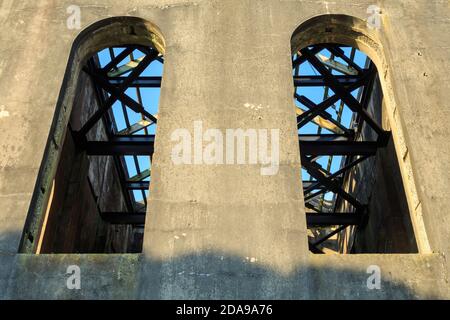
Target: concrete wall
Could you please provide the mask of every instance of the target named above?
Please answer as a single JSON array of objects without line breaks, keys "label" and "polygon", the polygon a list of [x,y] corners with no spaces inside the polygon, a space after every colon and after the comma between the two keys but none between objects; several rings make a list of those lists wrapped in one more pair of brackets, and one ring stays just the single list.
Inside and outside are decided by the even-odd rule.
[{"label": "concrete wall", "polygon": [[[418,250],[412,224],[396,151],[392,137],[385,148],[380,148],[376,156],[365,160],[348,174],[346,182],[346,190],[354,196],[362,203],[368,205],[367,210],[368,219],[366,225],[361,228],[349,228],[340,233],[339,243],[341,252],[347,252],[351,250],[355,253],[417,253]],[[367,107],[368,113],[387,131],[391,131],[389,119],[379,78],[377,76]],[[370,126],[363,122],[360,137],[361,141],[377,141],[377,135]],[[351,212],[352,207],[345,203],[341,202],[342,212]]]},{"label": "concrete wall", "polygon": [[[127,253],[132,237],[132,227],[124,225],[111,225],[101,219],[101,212],[126,212],[127,209],[117,170],[112,157],[89,157],[77,147],[72,132],[67,130],[61,150],[61,155],[57,165],[53,194],[49,203],[50,210],[45,218],[46,210],[42,211],[42,217],[38,218],[42,221],[44,233],[38,232],[34,237],[34,245],[37,246],[38,238],[42,238],[42,248],[36,252],[43,253]],[[79,131],[83,125],[99,108],[97,99],[92,82],[87,75],[82,74],[77,85],[77,90],[69,124],[72,131]],[[88,133],[86,138],[90,141],[107,141],[108,137],[103,123],[99,121]]]},{"label": "concrete wall", "polygon": [[[102,212],[128,212],[123,191],[120,182],[119,175],[113,157],[88,157],[89,165],[87,175],[91,184],[93,196],[95,197],[96,211],[97,216]],[[80,130],[82,126],[99,108],[97,98],[92,81],[86,74],[81,74],[78,85],[78,92],[75,98],[76,102],[72,110],[70,122],[71,126],[74,131]],[[127,253],[132,237],[132,227],[124,225],[110,225],[109,223],[99,222],[99,225],[105,224],[107,226],[100,233],[95,236],[95,239],[103,243],[103,247],[98,253]],[[105,126],[101,120],[87,134],[88,141],[107,141],[108,139]],[[92,251],[83,251],[82,253],[95,253]]]},{"label": "concrete wall", "polygon": [[[300,162],[292,102],[291,37],[298,25],[318,15],[343,14],[365,20],[372,1],[268,0],[187,1],[173,0],[96,1],[94,6],[90,0],[64,1],[45,0],[37,2],[5,0],[0,6],[0,97],[0,208],[0,297],[5,298],[175,298],[415,298],[450,297],[447,275],[450,268],[446,258],[450,251],[450,196],[447,189],[450,178],[448,131],[450,94],[448,89],[450,9],[447,1],[375,1],[383,10],[381,31],[373,31],[360,23],[349,27],[362,49],[368,49],[380,72],[400,163],[420,255],[354,255],[342,257],[315,257],[308,253],[301,183],[298,177]],[[124,19],[112,24],[113,36],[99,30],[83,44],[78,43],[79,53],[69,54],[79,31],[66,28],[66,8],[74,3],[81,7],[83,28],[106,18],[117,16],[135,16],[152,22],[161,30],[165,41],[165,66],[151,192],[143,255],[134,256],[44,256],[16,255],[46,145],[49,155],[57,154],[56,144],[64,134],[58,131],[47,141],[56,110],[55,123],[66,121],[72,106],[70,97],[79,68],[75,65],[64,79],[68,60],[79,62],[85,55],[113,42],[132,39],[139,43],[145,42],[146,27],[153,30],[153,26],[130,19],[135,28],[123,27]],[[273,177],[260,177],[259,168],[241,166],[212,168],[207,166],[175,167],[170,161],[170,134],[176,127],[190,129],[194,120],[202,120],[207,128],[281,128],[280,173]],[[79,264],[86,281],[82,291],[68,291],[62,277],[68,264]],[[370,264],[380,266],[383,275],[382,290],[369,291],[366,286],[367,268]],[[334,39],[350,42],[349,38],[331,35],[341,29],[336,27],[332,32],[310,33],[304,40]],[[59,96],[63,80],[68,96]],[[263,106],[255,110],[245,105]]]},{"label": "concrete wall", "polygon": [[[66,139],[63,149],[63,156],[62,160],[59,164],[57,174],[55,178],[55,185],[48,215],[43,223],[43,229],[44,233],[35,238],[35,242],[39,248],[39,242],[42,241],[42,248],[36,252],[43,253],[102,253],[104,249],[107,229],[107,224],[102,222],[92,191],[89,184],[87,172],[89,163],[85,154],[81,153],[75,153],[75,148],[73,140],[69,133]],[[103,238],[103,244],[95,240]]]}]

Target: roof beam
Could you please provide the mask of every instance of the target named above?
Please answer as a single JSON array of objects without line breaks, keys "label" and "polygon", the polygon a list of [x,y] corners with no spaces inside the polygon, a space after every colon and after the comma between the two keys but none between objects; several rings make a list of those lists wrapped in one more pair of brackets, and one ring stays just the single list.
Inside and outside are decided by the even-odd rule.
[{"label": "roof beam", "polygon": [[358,155],[371,156],[375,155],[379,146],[378,142],[342,141],[304,141],[300,140],[300,150],[302,155],[327,156],[353,156]]},{"label": "roof beam", "polygon": [[311,162],[305,155],[301,155],[301,159],[302,165],[312,177],[318,181],[329,190],[334,193],[340,195],[343,199],[347,200],[350,204],[358,210],[362,210],[363,206],[357,199],[342,189],[342,187],[334,181],[328,179],[320,170],[317,166],[317,164]]},{"label": "roof beam", "polygon": [[[358,214],[354,213],[336,213],[332,214],[324,213],[306,213],[307,222],[308,228],[315,227],[340,225],[344,224],[349,225],[356,225],[360,224],[362,220],[362,216]],[[112,224],[133,225],[141,225],[145,224],[146,215],[142,213],[108,212],[110,213],[101,213],[102,219],[107,222]]]},{"label": "roof beam", "polygon": [[360,225],[362,222],[362,215],[355,213],[307,213],[307,221],[308,227],[321,227],[325,226],[346,225]]},{"label": "roof beam", "polygon": [[313,55],[309,49],[305,48],[301,52],[320,74],[323,75],[328,85],[335,94],[354,112],[358,113],[364,121],[374,129],[379,135],[383,135],[385,132],[381,127],[372,117],[361,105],[352,95],[351,92],[341,85],[336,80],[336,78],[315,55]]},{"label": "roof beam", "polygon": [[87,155],[92,156],[99,156],[122,155],[138,156],[140,155],[144,156],[149,155],[149,156],[153,155],[154,151],[154,142],[155,136],[151,135],[152,136],[117,136],[113,138],[109,141],[90,141],[85,143],[85,148]]},{"label": "roof beam", "polygon": [[[328,84],[323,76],[317,76],[294,76],[294,87],[321,87],[328,86]],[[351,76],[345,75],[335,75],[336,81],[342,85],[346,86],[354,84],[358,81],[360,77],[356,74]]]},{"label": "roof beam", "polygon": [[[119,132],[118,135],[124,135],[122,136],[132,135],[138,132],[147,128],[155,123],[149,120],[143,119],[145,120],[141,120],[135,124]],[[156,119],[159,116],[155,115],[154,115]]]},{"label": "roof beam", "polygon": [[334,60],[320,54],[316,54],[316,56],[323,64],[332,69],[347,75],[357,75],[358,71],[352,67],[351,66],[347,66]]},{"label": "roof beam", "polygon": [[[368,156],[375,155],[378,148],[382,146],[379,142],[370,142],[350,141],[347,135],[299,135],[299,143],[302,154],[318,156],[323,155],[364,155]],[[110,141],[90,141],[85,143],[85,149],[88,155],[95,156],[118,155],[135,155],[140,156],[153,155],[154,149],[155,136],[153,135],[114,136]]]},{"label": "roof beam", "polygon": [[126,188],[129,190],[141,190],[148,191],[150,186],[150,182],[148,181],[143,181],[133,182],[131,181],[126,183]]},{"label": "roof beam", "polygon": [[[134,80],[129,86],[130,87],[135,88],[133,87],[148,88],[160,88],[162,83],[162,77],[152,77],[147,76],[143,77],[140,77]],[[109,81],[112,85],[118,86],[122,84],[126,78],[122,77],[111,77],[110,76]]]}]

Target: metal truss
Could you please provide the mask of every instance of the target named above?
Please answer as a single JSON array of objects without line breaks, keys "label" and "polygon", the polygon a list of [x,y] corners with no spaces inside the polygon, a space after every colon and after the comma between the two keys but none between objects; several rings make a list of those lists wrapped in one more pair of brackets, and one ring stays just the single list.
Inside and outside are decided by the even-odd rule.
[{"label": "metal truss", "polygon": [[[137,223],[129,223],[129,219],[137,215],[145,217],[147,202],[147,192],[149,192],[151,171],[150,165],[153,152],[154,135],[149,135],[149,128],[157,124],[157,115],[149,112],[143,101],[142,88],[161,88],[161,77],[142,76],[152,63],[165,63],[162,56],[155,48],[133,45],[124,47],[107,49],[109,62],[101,68],[98,55],[89,60],[83,70],[92,79],[99,108],[83,125],[80,130],[72,133],[78,148],[86,152],[87,156],[111,156],[114,160],[128,212],[118,212],[114,213],[125,217],[123,224],[132,224],[141,228],[146,220],[141,218]],[[103,141],[88,141],[88,133],[101,121],[106,131],[107,139]],[[144,168],[137,157],[142,155],[149,156],[148,167]],[[141,119],[135,123],[130,122],[129,111],[139,114]],[[134,170],[129,167],[125,157],[129,155],[133,158]],[[151,142],[150,150],[140,147],[143,140]],[[127,126],[123,129],[118,131],[117,117]],[[114,105],[122,107],[119,115],[112,110]],[[101,216],[108,222],[110,214],[101,212]],[[130,98],[129,89],[135,90],[136,97]],[[136,199],[135,192],[140,192],[142,196],[142,201]],[[130,176],[130,171],[136,171],[136,175]],[[136,55],[144,55],[136,59]],[[107,148],[113,144],[114,148]]]},{"label": "metal truss", "polygon": [[[314,236],[309,242],[310,251],[314,253],[323,253],[319,246],[350,226],[362,226],[367,220],[367,206],[346,190],[346,184],[349,173],[365,160],[376,155],[378,149],[386,146],[390,136],[370,114],[367,109],[377,71],[373,63],[367,58],[366,65],[362,66],[355,62],[356,49],[332,44],[321,44],[299,50],[294,56],[293,62],[295,94],[296,103],[302,166],[310,179],[303,181],[305,204],[307,211],[307,223]],[[306,95],[298,94],[299,88],[314,88],[323,88],[323,100],[319,103],[315,103]],[[364,141],[361,133],[364,123],[377,134],[377,141]],[[310,70],[319,74],[309,75],[301,74],[300,70],[305,64],[309,64]],[[351,125],[345,125],[343,121],[343,112],[352,113]],[[306,125],[317,125],[317,134],[304,133]],[[341,160],[338,168],[331,166],[337,156]],[[326,166],[319,164],[318,159],[328,158]],[[348,212],[340,212],[341,208],[349,208]],[[352,95],[357,90],[357,96]],[[333,109],[336,114],[332,115]]]},{"label": "metal truss", "polygon": [[[376,155],[378,149],[386,146],[390,136],[370,114],[367,108],[377,71],[374,65],[369,61],[363,68],[354,61],[356,49],[352,49],[348,56],[340,45],[324,44],[302,49],[294,55],[293,64],[294,71],[295,99],[301,106],[296,106],[302,166],[309,176],[303,183],[308,228],[325,228],[330,231],[327,235],[318,237],[310,241],[311,252],[322,253],[318,246],[349,226],[361,226],[367,218],[367,206],[346,190],[346,180],[350,172],[365,160]],[[163,58],[155,49],[136,46],[125,47],[116,57],[110,48],[111,61],[101,69],[92,59],[83,70],[92,78],[96,88],[100,108],[75,135],[79,145],[89,156],[113,156],[118,169],[123,193],[127,196],[128,212],[102,212],[102,218],[113,224],[127,224],[142,226],[145,220],[146,199],[145,194],[149,187],[150,168],[139,168],[137,156],[153,156],[155,136],[148,133],[148,127],[157,124],[157,115],[150,114],[143,105],[140,90],[144,88],[161,88],[161,77],[150,77],[142,75],[148,66],[155,61],[163,62]],[[108,141],[88,141],[86,135],[100,119],[108,130]],[[323,101],[314,104],[312,97],[298,94],[297,88],[324,88]],[[111,108],[117,101],[122,104],[123,114],[127,127],[119,131]],[[364,141],[361,134],[364,123],[379,136],[375,141]],[[137,175],[133,177],[129,176],[124,156],[133,156],[137,170]],[[130,123],[126,113],[127,108],[142,115],[142,120],[137,123]],[[300,74],[300,67],[307,63],[319,74],[309,75]],[[143,192],[144,203],[140,204],[135,201],[133,194],[135,190]],[[350,125],[344,123],[343,118],[346,109],[353,114]],[[302,132],[304,127],[310,124],[317,126],[317,132]],[[125,93],[130,87],[137,90],[137,99],[132,98]],[[339,157],[341,161],[338,170],[332,167],[334,157]],[[145,55],[139,59],[134,59],[133,54],[137,49]],[[328,158],[328,164],[324,166],[317,161],[324,157]],[[350,208],[349,212],[341,212],[340,208]],[[121,65],[122,61],[128,57],[130,62]],[[327,198],[330,194],[334,195],[331,200]],[[336,110],[335,116],[330,109]],[[357,90],[357,96],[352,95]]]}]

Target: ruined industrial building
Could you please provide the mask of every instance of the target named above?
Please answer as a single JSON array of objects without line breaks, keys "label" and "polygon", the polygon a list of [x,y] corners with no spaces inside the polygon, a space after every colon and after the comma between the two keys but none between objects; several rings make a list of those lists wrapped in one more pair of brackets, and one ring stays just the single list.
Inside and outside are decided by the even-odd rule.
[{"label": "ruined industrial building", "polygon": [[[15,1],[0,1],[0,269],[0,299],[450,299],[450,147],[448,127],[450,120],[450,2],[446,0],[387,1],[257,0]],[[73,288],[68,284],[73,270],[80,279]]]}]

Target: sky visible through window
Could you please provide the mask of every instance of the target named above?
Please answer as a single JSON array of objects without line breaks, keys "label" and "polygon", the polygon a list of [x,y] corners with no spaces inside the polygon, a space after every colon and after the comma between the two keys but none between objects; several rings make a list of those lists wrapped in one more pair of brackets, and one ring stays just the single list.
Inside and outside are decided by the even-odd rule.
[{"label": "sky visible through window", "polygon": [[[307,97],[316,104],[318,104],[324,101],[325,87],[296,87],[296,93]],[[327,168],[330,160],[331,162],[330,172],[334,173],[340,169],[342,160],[342,156],[334,156],[331,160],[329,156],[322,156],[315,161],[320,164],[323,168]],[[347,128],[351,127],[353,112],[348,106],[344,105],[341,119],[341,123]],[[320,75],[318,71],[308,62],[300,64],[300,70],[299,75],[303,76]],[[312,122],[310,122],[298,130],[299,134],[318,134],[318,130],[319,126]],[[356,49],[355,54],[354,62],[363,69],[365,68],[368,57],[360,51]],[[338,115],[341,103],[341,99],[339,101],[329,108],[326,111],[332,115],[334,120],[338,120]],[[302,168],[302,178],[305,182],[311,179],[311,178],[307,171]],[[347,57],[350,57],[352,49],[351,47],[341,47]],[[324,199],[330,201],[333,199],[334,195],[331,191],[325,194]],[[323,56],[330,58],[331,56],[330,52],[324,49],[319,53]],[[349,65],[340,58],[334,57],[334,61],[347,65]],[[321,134],[332,134],[334,133],[324,128],[321,129]],[[352,91],[352,95],[357,99],[360,89]],[[295,99],[295,103],[299,108],[306,109],[303,105]],[[332,75],[344,75],[342,73],[332,69]],[[328,97],[334,96],[334,92],[330,89],[328,91]],[[293,58],[297,58],[296,54]]]},{"label": "sky visible through window", "polygon": [[[142,100],[143,107],[151,114],[156,116],[158,111],[160,92],[160,88],[139,88]],[[121,101],[117,101],[112,108],[118,132],[127,129],[127,125]],[[163,71],[163,64],[158,61],[153,61],[140,76],[143,77],[149,76],[158,77],[162,77]],[[136,164],[133,156],[124,156],[130,178],[136,176],[138,172]],[[101,67],[105,66],[111,61],[111,57],[109,49],[104,49],[98,53],[99,62]],[[138,165],[141,172],[151,168],[151,162],[149,156],[137,156]],[[125,108],[130,124],[132,125],[142,120],[142,115],[133,111],[129,108]],[[148,198],[148,191],[143,192],[139,190],[134,190],[133,194],[136,202],[143,202],[144,196]],[[138,101],[137,91],[136,88],[129,88],[125,93],[134,100]],[[156,134],[157,126],[154,124],[147,128],[148,135],[152,135]],[[145,56],[142,52],[134,49],[133,56],[135,60]],[[115,56],[119,55],[125,48],[113,48]],[[130,56],[121,62],[119,66],[130,62]],[[145,134],[144,129],[134,134],[139,135]],[[122,75],[121,77],[129,76],[129,72]],[[142,181],[150,181],[150,178],[147,178]]]},{"label": "sky visible through window", "polygon": [[[154,115],[158,115],[158,111],[160,92],[160,88],[139,88],[144,109]],[[298,95],[304,95],[317,104],[321,103],[324,99],[325,87],[300,87],[295,90]],[[122,105],[118,100],[112,108],[118,131],[126,129],[127,125]],[[140,76],[157,76],[162,77],[163,71],[163,64],[158,61],[154,61]],[[345,127],[350,128],[353,115],[353,113],[345,104],[342,115],[341,122]],[[135,176],[138,172],[134,157],[130,156],[125,156],[128,172],[130,177]],[[98,53],[99,62],[102,68],[111,61],[111,58],[109,49],[104,49]],[[317,134],[319,127],[311,121],[299,130],[299,134]],[[138,165],[141,172],[151,168],[150,158],[147,156],[137,156]],[[307,62],[300,65],[300,75],[319,75],[319,73]],[[130,124],[132,125],[143,119],[142,115],[135,112],[129,108],[125,108]],[[354,61],[362,68],[366,67],[367,57],[368,56],[356,49]],[[332,115],[335,120],[338,120],[338,112],[341,104],[341,100],[326,110]],[[334,156],[331,163],[331,173],[340,169],[342,157],[338,156]],[[143,192],[135,190],[133,193],[136,202],[143,202],[144,196],[148,198],[148,191]],[[329,156],[322,156],[317,161],[323,168],[327,168],[330,160]],[[138,100],[136,88],[129,88],[125,93],[137,102]],[[148,128],[148,134],[152,135],[156,134],[157,125],[153,125]],[[302,169],[302,180],[308,180],[312,179],[306,170]],[[136,49],[133,53],[135,59],[139,59],[145,55],[140,51]],[[115,57],[122,52],[125,48],[113,48]],[[348,47],[343,47],[345,54],[349,57],[352,48]],[[329,59],[330,54],[326,49],[319,53]],[[326,193],[325,200],[333,200],[333,193]],[[351,93],[356,99],[358,96],[359,88]],[[130,62],[130,56],[122,61],[120,65]],[[333,134],[326,129],[322,128],[322,134]],[[346,65],[346,64],[341,58],[334,58],[334,60]],[[333,75],[343,75],[339,71],[332,70]],[[305,108],[296,99],[295,102],[298,107]],[[331,96],[334,94],[330,88],[327,96]],[[144,134],[144,130],[136,133],[137,135]],[[130,74],[127,73],[121,76],[125,77]],[[150,181],[149,177],[143,181]]]}]

